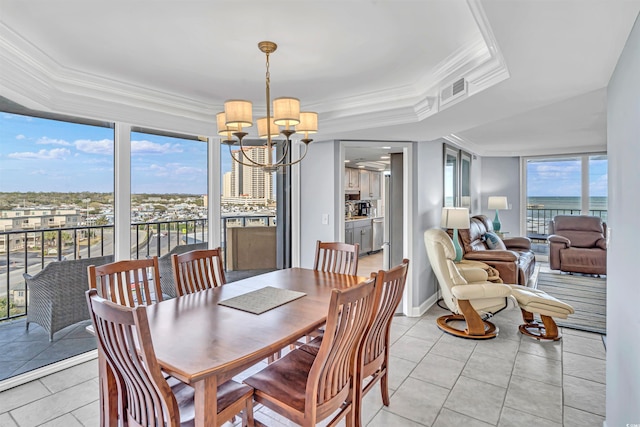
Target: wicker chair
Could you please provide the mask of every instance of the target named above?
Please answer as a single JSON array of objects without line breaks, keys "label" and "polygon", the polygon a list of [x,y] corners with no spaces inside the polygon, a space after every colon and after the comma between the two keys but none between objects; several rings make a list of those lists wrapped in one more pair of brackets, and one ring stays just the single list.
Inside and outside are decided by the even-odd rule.
[{"label": "wicker chair", "polygon": [[166,300],[167,297],[174,298],[177,296],[175,283],[173,274],[172,261],[172,254],[180,254],[195,250],[207,249],[209,243],[206,242],[202,243],[190,244],[174,246],[167,254],[163,255],[158,259],[160,276],[161,289]]},{"label": "wicker chair", "polygon": [[68,326],[90,318],[85,296],[88,286],[87,266],[92,265],[100,265],[113,262],[113,255],[66,261],[52,262],[46,265],[44,269],[32,276],[28,274],[23,275],[27,285],[29,298],[26,323],[27,331],[31,322],[38,324],[48,331],[50,341],[52,341],[54,333]]}]

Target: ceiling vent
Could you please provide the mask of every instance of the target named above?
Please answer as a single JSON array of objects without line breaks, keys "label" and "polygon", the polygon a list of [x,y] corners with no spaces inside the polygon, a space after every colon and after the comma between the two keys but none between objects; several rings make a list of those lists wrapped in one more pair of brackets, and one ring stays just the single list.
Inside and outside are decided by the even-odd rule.
[{"label": "ceiling vent", "polygon": [[466,96],[467,92],[467,83],[465,79],[461,78],[450,85],[441,90],[440,95],[440,104],[444,105],[462,97]]}]

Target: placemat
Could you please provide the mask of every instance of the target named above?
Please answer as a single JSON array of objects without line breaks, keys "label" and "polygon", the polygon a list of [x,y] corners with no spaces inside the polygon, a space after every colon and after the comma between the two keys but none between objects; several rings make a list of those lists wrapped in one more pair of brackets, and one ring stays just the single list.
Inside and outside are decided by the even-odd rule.
[{"label": "placemat", "polygon": [[272,309],[302,297],[306,295],[306,293],[268,286],[263,288],[241,295],[218,302],[217,304],[256,314],[261,314]]}]

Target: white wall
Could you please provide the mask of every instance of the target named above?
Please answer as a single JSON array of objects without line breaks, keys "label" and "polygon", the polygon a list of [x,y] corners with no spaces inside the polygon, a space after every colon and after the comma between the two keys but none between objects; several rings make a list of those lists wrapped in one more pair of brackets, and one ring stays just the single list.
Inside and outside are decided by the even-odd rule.
[{"label": "white wall", "polygon": [[420,142],[416,144],[416,149],[414,159],[414,192],[415,208],[413,251],[414,257],[411,261],[416,268],[415,273],[413,294],[416,302],[415,308],[423,310],[435,300],[434,296],[438,290],[438,283],[432,270],[426,252],[423,235],[425,231],[434,227],[439,227],[444,196],[443,191],[443,140],[428,142]]},{"label": "white wall", "polygon": [[502,232],[509,232],[508,237],[521,236],[520,211],[520,161],[518,157],[483,157],[481,165],[481,186],[480,209],[478,213],[486,215],[492,220],[495,216],[495,210],[488,210],[488,196],[506,196],[511,209],[499,211]]},{"label": "white wall", "polygon": [[630,425],[640,425],[640,317],[638,307],[640,299],[640,288],[637,265],[639,256],[637,231],[638,226],[640,175],[638,168],[640,155],[640,20],[635,24],[608,86],[608,109],[607,126],[609,174],[608,191],[609,203],[608,224],[611,229],[607,260],[607,351],[606,400],[606,425],[610,427]]},{"label": "white wall", "polygon": [[[339,236],[339,225],[337,221],[343,221],[343,204],[335,205],[336,194],[342,193],[340,186],[340,179],[343,175],[343,166],[340,162],[339,155],[339,141],[333,141],[314,142],[309,145],[309,152],[301,163],[300,173],[300,267],[312,268],[315,255],[316,241],[343,241]],[[322,224],[322,214],[328,214],[328,224]],[[337,165],[341,167],[336,171]]]}]

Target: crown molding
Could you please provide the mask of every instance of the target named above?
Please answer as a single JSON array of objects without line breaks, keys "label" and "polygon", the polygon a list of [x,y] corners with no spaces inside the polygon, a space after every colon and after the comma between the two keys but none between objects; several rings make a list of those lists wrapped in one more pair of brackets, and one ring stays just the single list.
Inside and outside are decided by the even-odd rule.
[{"label": "crown molding", "polygon": [[[204,135],[215,135],[215,114],[222,109],[222,105],[125,82],[63,66],[2,22],[0,22],[0,59],[3,64],[3,72],[0,78],[0,90],[14,101],[32,109],[113,122],[121,121],[159,129]],[[417,81],[398,87],[318,103],[309,107],[319,112],[322,120],[323,133],[407,124],[421,121],[440,111],[439,94],[442,87],[464,76],[468,83],[468,98],[510,76],[486,16],[479,0],[467,0],[469,9],[477,24],[482,37],[458,49]]]}]

